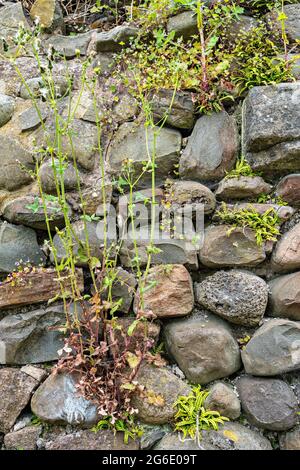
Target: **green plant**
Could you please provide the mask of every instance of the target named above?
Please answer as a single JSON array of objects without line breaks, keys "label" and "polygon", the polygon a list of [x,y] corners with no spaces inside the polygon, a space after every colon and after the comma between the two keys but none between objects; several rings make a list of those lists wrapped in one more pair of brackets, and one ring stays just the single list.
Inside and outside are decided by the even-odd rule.
[{"label": "green plant", "polygon": [[108,429],[112,430],[115,434],[118,432],[122,432],[124,436],[124,443],[128,445],[129,439],[135,440],[143,435],[143,431],[141,427],[134,423],[134,420],[132,416],[129,417],[125,420],[120,419],[114,420],[109,416],[100,420],[92,429],[93,432],[97,432],[104,429]]},{"label": "green plant", "polygon": [[246,160],[244,156],[242,155],[236,162],[235,168],[233,168],[230,172],[226,172],[226,174],[225,178],[227,179],[234,178],[238,178],[242,176],[248,177],[253,177],[258,175],[258,173],[254,172],[249,164]]},{"label": "green plant", "polygon": [[267,204],[268,203],[277,205],[282,206],[288,206],[288,204],[286,201],[285,202],[281,196],[276,196],[268,194],[261,194],[257,199],[257,203]]},{"label": "green plant", "polygon": [[216,211],[217,216],[223,223],[234,226],[229,230],[229,234],[238,227],[253,229],[257,243],[260,247],[265,241],[276,241],[280,233],[279,229],[280,223],[280,219],[277,212],[272,207],[261,214],[251,205],[245,208],[233,208],[228,209],[227,204],[223,202],[220,210]]},{"label": "green plant", "polygon": [[183,433],[183,439],[189,437],[193,439],[197,437],[201,439],[201,434],[202,430],[218,430],[219,425],[223,425],[223,423],[230,420],[226,417],[221,416],[219,412],[205,409],[205,401],[209,394],[209,391],[205,390],[201,390],[201,385],[192,386],[192,390],[188,396],[180,396],[175,403],[176,413],[174,418],[175,422],[175,430]]}]

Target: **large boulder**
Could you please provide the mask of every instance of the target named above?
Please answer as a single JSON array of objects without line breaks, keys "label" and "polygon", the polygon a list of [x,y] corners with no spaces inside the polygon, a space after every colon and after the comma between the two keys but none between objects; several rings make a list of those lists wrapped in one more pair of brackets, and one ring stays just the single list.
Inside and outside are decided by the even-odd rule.
[{"label": "large boulder", "polygon": [[296,207],[300,207],[300,173],[288,175],[281,179],[278,184],[276,188],[276,195],[281,196],[283,200],[287,202],[292,206]]},{"label": "large boulder", "polygon": [[194,383],[206,384],[214,380],[229,376],[240,369],[240,353],[238,345],[232,334],[229,326],[222,320],[205,311],[196,313],[189,318],[171,321],[164,326],[164,334],[166,347],[170,355],[176,362],[186,376],[188,380]]},{"label": "large boulder", "polygon": [[241,406],[240,401],[232,387],[226,384],[221,382],[217,382],[209,388],[209,394],[205,401],[205,408],[209,410],[214,410],[219,412],[223,416],[227,417],[231,420],[237,419],[241,413]]},{"label": "large boulder", "polygon": [[[142,296],[143,306],[143,310],[147,311],[151,311],[159,318],[175,317],[188,315],[193,310],[194,302],[193,286],[191,277],[187,269],[182,265],[175,265],[170,264],[166,265],[155,266],[150,269],[145,282],[145,290]],[[136,296],[135,307],[137,310],[141,294],[139,290]]]},{"label": "large boulder", "polygon": [[38,265],[44,262],[45,258],[37,242],[37,237],[35,232],[31,229],[26,227],[9,224],[5,222],[0,223],[0,272],[8,273],[16,269],[18,264],[22,261],[25,262],[29,262],[33,265]]},{"label": "large boulder", "polygon": [[32,412],[42,420],[50,423],[63,424],[80,425],[84,427],[89,427],[99,421],[99,417],[96,405],[79,394],[76,386],[79,378],[71,374],[56,373],[49,376],[37,390],[34,394],[31,401],[31,406]]},{"label": "large boulder", "polygon": [[93,45],[97,52],[117,52],[128,45],[131,39],[136,37],[140,31],[138,29],[132,26],[124,24],[113,28],[108,31],[103,31],[95,34],[93,38]]},{"label": "large boulder", "polygon": [[182,395],[188,395],[190,391],[190,387],[184,382],[171,372],[164,368],[160,368],[146,364],[139,372],[135,380],[144,388],[143,392],[135,392],[132,400],[132,404],[138,411],[138,418],[144,422],[151,424],[163,424],[171,421],[176,412],[174,404],[178,397]]},{"label": "large boulder", "polygon": [[[150,128],[146,129],[144,125],[137,126],[134,122],[129,122],[121,125],[115,135],[115,136],[108,149],[107,158],[113,174],[120,174],[122,171],[122,163],[131,160],[134,169],[138,177],[141,172],[145,162],[148,162],[154,150],[155,144],[156,164],[156,177],[160,180],[164,180],[174,169],[179,159],[179,155],[181,148],[181,134],[177,130],[166,128],[162,128],[159,132],[159,128]],[[147,173],[143,178],[143,182],[149,181],[151,177],[151,173]],[[154,133],[157,133],[156,138]]]},{"label": "large boulder", "polygon": [[297,422],[297,413],[298,405],[296,397],[292,390],[283,380],[248,377],[244,376],[239,379],[237,383],[237,388],[243,409],[250,423],[260,428],[275,431],[283,431],[292,428]]},{"label": "large boulder", "polygon": [[0,135],[0,160],[1,164],[0,175],[0,190],[5,190],[12,191],[18,189],[31,181],[31,177],[26,170],[32,170],[34,166],[32,156],[32,154],[22,146],[20,142],[13,138],[4,135]]},{"label": "large boulder", "polygon": [[300,223],[297,223],[293,228],[283,235],[283,236],[277,244],[271,259],[272,267],[275,272],[287,272],[296,270],[300,268]]},{"label": "large boulder", "polygon": [[39,383],[37,380],[16,368],[0,368],[0,393],[1,397],[0,418],[0,433],[8,433],[14,424],[22,410],[26,407],[30,399],[32,393]]},{"label": "large boulder", "polygon": [[230,271],[220,271],[208,277],[200,283],[196,284],[195,293],[196,301],[211,311],[233,323],[248,326],[255,326],[259,324],[265,312],[268,301],[268,287],[264,280],[257,276],[249,272],[236,270]]},{"label": "large boulder", "polygon": [[214,195],[208,187],[196,181],[191,181],[169,180],[165,192],[165,202],[170,205],[171,210],[178,211],[183,208],[186,214],[192,214],[192,210],[198,211],[203,204],[203,210],[204,214],[209,214],[214,211],[216,204],[216,200]]},{"label": "large boulder", "polygon": [[167,23],[167,29],[168,33],[175,32],[175,38],[183,37],[184,41],[188,39],[192,36],[198,33],[197,14],[193,11],[185,11],[177,15],[170,17]]},{"label": "large boulder", "polygon": [[8,315],[0,321],[0,364],[17,364],[40,363],[58,359],[58,350],[63,347],[63,336],[58,330],[65,322],[65,315],[63,306],[34,310],[26,313],[14,314]]},{"label": "large boulder", "polygon": [[269,297],[270,301],[269,306],[269,315],[275,317],[287,318],[293,320],[300,320],[300,271],[292,274],[281,276],[269,282]]},{"label": "large boulder", "polygon": [[300,86],[299,82],[293,83],[284,83],[274,86],[255,87],[251,89],[243,105],[243,152],[251,166],[255,170],[260,170],[267,174],[271,174],[285,172],[292,170],[296,171],[300,170],[300,113],[298,104],[299,100]]},{"label": "large boulder", "polygon": [[242,351],[242,359],[246,373],[257,376],[273,376],[299,369],[300,365],[300,323],[281,319],[267,320],[264,325],[258,329]]},{"label": "large boulder", "polygon": [[222,225],[214,226],[212,225],[205,230],[204,238],[204,242],[200,250],[200,260],[203,265],[211,268],[230,267],[246,267],[255,266],[261,263],[266,259],[266,255],[264,246],[259,246],[256,241],[255,234],[251,229],[235,228],[233,231],[233,227],[228,225]]},{"label": "large boulder", "polygon": [[200,117],[196,123],[187,145],[181,156],[179,171],[181,176],[185,179],[193,179],[206,181],[215,180],[219,180],[224,177],[227,171],[231,170],[234,165],[238,151],[238,132],[235,120],[224,111],[217,113],[212,113],[211,115]]},{"label": "large boulder", "polygon": [[252,177],[243,176],[236,178],[225,178],[220,182],[215,194],[218,199],[225,200],[235,199],[254,198],[262,194],[268,194],[272,191],[272,186],[264,181],[262,177],[258,176]]},{"label": "large boulder", "polygon": [[180,129],[191,129],[194,123],[195,105],[190,92],[182,91],[174,92],[174,90],[162,89],[154,93],[151,98],[151,106],[155,121],[158,123],[165,119],[165,124]]}]

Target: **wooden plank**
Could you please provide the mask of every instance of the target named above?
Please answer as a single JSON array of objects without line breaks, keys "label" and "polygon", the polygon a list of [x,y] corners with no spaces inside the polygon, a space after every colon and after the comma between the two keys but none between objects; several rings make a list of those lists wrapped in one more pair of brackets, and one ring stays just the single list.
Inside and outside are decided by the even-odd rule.
[{"label": "wooden plank", "polygon": [[[31,270],[11,274],[4,282],[0,282],[0,310],[4,308],[9,308],[45,302],[56,297],[61,294],[60,284],[55,269],[32,268]],[[78,287],[81,293],[84,288],[83,272],[82,269],[76,269],[76,279]],[[63,281],[64,292],[71,294],[71,281],[65,273],[61,273],[61,277]]]}]

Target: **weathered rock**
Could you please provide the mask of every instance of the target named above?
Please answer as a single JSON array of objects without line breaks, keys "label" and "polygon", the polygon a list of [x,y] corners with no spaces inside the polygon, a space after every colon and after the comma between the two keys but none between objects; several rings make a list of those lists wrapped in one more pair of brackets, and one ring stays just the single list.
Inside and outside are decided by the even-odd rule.
[{"label": "weathered rock", "polygon": [[276,195],[281,196],[283,200],[287,202],[292,206],[296,207],[300,207],[300,174],[293,174],[285,176],[283,179],[281,179],[276,188]]},{"label": "weathered rock", "polygon": [[225,178],[220,182],[216,192],[216,196],[220,199],[225,200],[232,199],[236,199],[253,198],[263,193],[268,194],[272,191],[272,186],[264,181],[260,176],[252,177],[242,177],[237,178]]},{"label": "weathered rock", "polygon": [[174,94],[174,90],[162,89],[154,93],[151,100],[152,111],[156,122],[161,122],[166,116],[166,125],[180,129],[191,129],[193,126],[195,118],[194,116],[195,112],[195,104],[192,99],[191,92],[179,91]]},{"label": "weathered rock", "polygon": [[224,111],[219,113],[213,113],[208,116],[204,116],[199,118],[188,141],[187,146],[183,152],[181,157],[179,170],[180,174],[184,179],[211,180],[217,180],[223,178],[227,171],[231,170],[234,165],[238,150],[238,130],[234,118]]},{"label": "weathered rock", "polygon": [[11,432],[5,435],[4,440],[5,450],[36,450],[37,446],[37,441],[42,431],[42,427],[34,425],[35,426],[27,426],[20,430]]},{"label": "weathered rock", "polygon": [[30,16],[33,21],[38,21],[41,27],[49,31],[50,32],[56,29],[57,25],[54,23],[59,23],[58,12],[60,9],[61,15],[60,19],[63,24],[63,21],[61,9],[56,8],[60,5],[56,0],[35,0],[35,1],[30,10]]},{"label": "weathered rock", "polygon": [[170,433],[172,430],[171,426],[167,424],[168,425],[155,425],[143,424],[142,428],[143,432],[143,433],[140,439],[140,446],[141,450],[147,450],[152,449],[155,444],[162,439],[165,435]]},{"label": "weathered rock", "polygon": [[[297,3],[294,5],[286,5],[283,7],[283,11],[286,17],[284,21],[285,23],[285,31],[289,40],[292,42],[295,42],[300,39],[300,13],[299,4]],[[278,11],[276,10],[271,11],[266,17],[269,22],[273,28],[276,28],[280,33],[282,30],[281,22],[278,19]]]},{"label": "weathered rock", "polygon": [[242,359],[246,373],[258,376],[274,376],[283,373],[299,369],[300,365],[300,323],[286,320],[276,319],[268,321],[261,327],[255,333],[242,352]]},{"label": "weathered rock", "polygon": [[275,317],[287,318],[293,320],[300,320],[300,271],[292,274],[281,276],[269,282],[269,315]]},{"label": "weathered rock", "polygon": [[92,36],[92,32],[88,30],[88,32],[75,35],[76,36],[66,36],[60,35],[52,36],[46,40],[45,45],[46,48],[52,47],[55,51],[69,59],[76,57],[78,55],[84,56],[87,52],[88,46],[91,40]]},{"label": "weathered rock", "polygon": [[300,450],[300,426],[297,426],[296,428],[286,433],[280,435],[279,439],[280,449],[281,450]]},{"label": "weathered rock", "polygon": [[296,397],[290,387],[284,382],[280,380],[249,377],[244,376],[239,379],[237,383],[237,388],[241,401],[242,407],[250,423],[260,428],[276,431],[281,431],[291,429],[297,422],[297,410],[298,406]]},{"label": "weathered rock", "polygon": [[222,382],[218,382],[209,388],[210,393],[205,402],[205,407],[206,409],[218,411],[221,415],[227,417],[232,420],[237,419],[240,415],[241,411],[241,407],[240,402],[237,396],[234,392],[232,387]]},{"label": "weathered rock", "polygon": [[0,418],[0,432],[8,433],[14,424],[20,413],[25,408],[29,401],[32,393],[39,383],[39,382],[18,369],[12,368],[0,368],[0,393],[1,397]]},{"label": "weathered rock", "polygon": [[268,301],[268,287],[264,280],[257,276],[249,272],[236,270],[230,271],[220,271],[208,277],[199,284],[196,284],[195,293],[196,301],[211,311],[233,323],[248,326],[255,326],[259,324],[265,312]]},{"label": "weathered rock", "polygon": [[300,86],[298,81],[294,83],[284,83],[274,86],[255,87],[251,89],[243,105],[243,126],[244,130],[243,135],[243,152],[252,168],[267,173],[294,171],[300,170],[299,156],[300,148],[300,113],[298,104],[299,100]]},{"label": "weathered rock", "polygon": [[[4,219],[11,223],[18,225],[22,225],[34,228],[34,229],[47,230],[48,228],[42,199],[37,196],[29,195],[27,196],[21,196],[6,202],[2,205],[1,209]],[[48,222],[51,229],[60,228],[64,227],[65,223],[64,215],[59,204],[58,200],[52,200],[46,199],[45,203],[47,211]]]},{"label": "weathered rock", "polygon": [[246,34],[248,35],[249,33],[259,25],[259,22],[254,18],[249,16],[243,15],[238,15],[238,20],[233,20],[229,23],[227,27],[225,25],[226,31],[226,37],[230,38],[231,41],[235,41],[240,38]]},{"label": "weathered rock", "polygon": [[20,24],[21,24],[28,27],[28,24],[23,10],[22,3],[19,2],[15,3],[10,3],[10,2],[1,9],[1,17],[0,22],[1,26],[5,27],[18,29]]},{"label": "weathered rock", "polygon": [[41,90],[44,86],[43,81],[41,77],[33,77],[28,79],[27,78],[26,83],[22,83],[20,90],[20,97],[23,99],[27,99],[38,98],[41,94]]},{"label": "weathered rock", "polygon": [[165,343],[168,351],[175,360],[188,379],[193,383],[205,384],[217,379],[229,376],[235,372],[240,368],[240,353],[237,343],[232,335],[230,328],[224,321],[204,311],[194,314],[191,318],[170,321],[164,328]]},{"label": "weathered rock", "polygon": [[[25,83],[21,84],[19,92],[20,93],[20,97],[26,100],[38,99],[45,96],[51,99],[51,96],[49,95],[49,91],[45,82],[41,77],[37,76],[37,77],[28,78]],[[55,95],[57,99],[62,97],[69,92],[69,83],[66,77],[66,70],[59,73],[53,69],[52,71],[53,77],[53,82],[55,89]],[[72,70],[68,70],[68,74],[70,74]],[[39,71],[36,72],[38,75]]]},{"label": "weathered rock", "polygon": [[145,387],[145,388],[141,395],[140,393],[135,393],[132,400],[132,404],[138,411],[138,418],[145,422],[152,424],[163,424],[171,421],[175,414],[176,410],[173,405],[180,395],[187,395],[190,391],[190,387],[184,382],[166,369],[148,365],[145,365],[139,372],[136,379],[139,384]]},{"label": "weathered rock", "polygon": [[31,406],[32,412],[42,420],[51,423],[64,424],[79,425],[87,427],[91,426],[99,421],[99,416],[97,410],[97,406],[80,395],[76,387],[77,379],[74,375],[58,373],[49,376],[37,390],[34,394],[31,401]]},{"label": "weathered rock", "polygon": [[24,263],[28,261],[33,265],[38,265],[43,263],[45,258],[37,242],[36,234],[32,229],[25,227],[12,225],[5,222],[0,223],[0,272],[8,273],[16,269],[17,265],[22,259]]},{"label": "weathered rock", "polygon": [[259,433],[237,423],[229,422],[220,427],[219,431],[203,431],[202,438],[198,444],[197,440],[185,440],[183,443],[178,434],[169,434],[162,439],[154,448],[156,451],[161,450],[272,450],[272,447],[269,441]]},{"label": "weathered rock", "polygon": [[20,127],[23,132],[25,131],[32,130],[36,128],[44,122],[47,118],[49,111],[48,106],[41,102],[37,104],[37,106],[39,111],[37,111],[36,107],[32,107],[24,111],[19,115],[19,119]]},{"label": "weathered rock", "polygon": [[[60,165],[61,166],[58,160],[54,160],[54,162],[50,161],[46,162],[42,164],[39,170],[39,174],[43,191],[44,191],[48,194],[56,194],[56,188],[54,172],[55,170],[56,174],[56,178],[59,182],[61,177],[60,173],[61,171]],[[71,163],[64,163],[63,170],[63,176],[64,186],[66,190],[71,190],[77,188],[77,178],[76,171],[74,167]]]},{"label": "weathered rock", "polygon": [[[159,318],[178,317],[188,315],[193,310],[194,304],[194,297],[192,280],[188,271],[183,265],[174,265],[170,264],[151,267],[146,280],[146,290],[143,295],[143,310],[147,311],[151,311]],[[135,308],[137,311],[140,294],[138,291],[135,301]]]},{"label": "weathered rock", "polygon": [[[116,276],[113,282],[111,290],[112,298],[113,302],[117,302],[121,300],[121,303],[117,310],[124,313],[128,313],[131,307],[134,295],[137,282],[136,278],[134,274],[126,270],[121,267],[116,267]],[[105,295],[105,292],[102,293]]]},{"label": "weathered rock", "polygon": [[170,18],[167,23],[167,29],[168,33],[175,31],[175,38],[182,37],[186,40],[190,38],[194,35],[198,33],[197,16],[194,11],[186,11]]},{"label": "weathered rock", "polygon": [[1,127],[8,122],[11,118],[13,114],[15,106],[13,98],[9,96],[2,94],[0,94],[0,127]]},{"label": "weathered rock", "polygon": [[116,52],[127,46],[129,43],[131,38],[135,38],[138,34],[139,30],[133,26],[125,25],[121,25],[113,28],[108,31],[104,31],[99,33],[95,33],[93,40],[94,46],[97,52]]},{"label": "weathered rock", "polygon": [[24,366],[20,368],[20,370],[33,378],[39,382],[41,382],[46,378],[48,374],[46,370],[38,367],[28,364]]},{"label": "weathered rock", "polygon": [[113,451],[134,451],[138,450],[139,446],[138,440],[129,439],[128,445],[124,443],[124,439],[122,433],[116,433],[116,436],[112,431],[106,430],[97,431],[96,433],[90,430],[78,430],[69,434],[59,434],[52,439],[46,442],[45,449],[55,451],[60,450],[92,450]]},{"label": "weathered rock", "polygon": [[271,263],[272,261],[272,267],[275,272],[284,272],[293,271],[300,268],[300,223],[298,223],[290,230],[286,233],[282,237],[277,244],[272,256]]},{"label": "weathered rock", "polygon": [[[138,126],[134,123],[124,123],[119,128],[115,135],[114,139],[108,149],[107,158],[110,164],[111,169],[114,174],[120,174],[122,170],[122,162],[128,160],[132,160],[134,169],[139,175],[145,161],[149,161],[149,152],[151,156],[153,151],[154,141],[156,139],[156,176],[158,181],[163,180],[174,170],[174,166],[178,163],[181,146],[181,135],[177,130],[166,128],[162,128],[157,137],[154,140],[154,132],[159,129],[148,129],[148,132],[143,125]],[[150,180],[151,176],[148,172],[147,177],[143,178],[143,182]],[[148,140],[146,133],[148,133]]]},{"label": "weathered rock", "polygon": [[254,232],[250,229],[237,228],[232,231],[232,226],[226,225],[221,225],[217,226],[211,226],[205,230],[204,242],[202,247],[200,250],[200,260],[203,265],[214,268],[224,267],[255,266],[265,260],[266,256],[264,246],[259,246],[256,241]]},{"label": "weathered rock", "polygon": [[[0,283],[0,309],[32,304],[48,301],[61,295],[61,288],[63,289],[66,296],[71,296],[72,288],[71,282],[68,276],[61,276],[61,287],[57,273],[54,269],[38,269],[34,268],[32,271],[25,273],[20,272],[19,274],[11,277],[2,283]],[[83,275],[82,271],[78,269],[75,274],[77,287],[81,293],[83,290]]]},{"label": "weathered rock", "polygon": [[58,307],[52,307],[45,309],[34,310],[26,313],[8,315],[0,321],[0,364],[17,364],[40,363],[58,359],[58,355],[57,351],[63,347],[63,336],[58,330],[65,322],[65,315],[63,306]]},{"label": "weathered rock", "polygon": [[201,203],[203,205],[203,209],[205,214],[209,214],[214,211],[216,204],[215,196],[209,188],[196,181],[183,181],[175,180],[170,182],[167,186],[166,190],[165,195],[166,202],[171,204],[172,208],[176,210],[178,206],[179,207],[184,207],[187,211],[187,209],[194,210],[192,209],[198,210],[197,209]]},{"label": "weathered rock", "polygon": [[0,160],[1,164],[0,179],[0,190],[3,189],[10,191],[18,189],[31,181],[31,176],[23,169],[25,168],[31,170],[33,169],[33,161],[31,153],[24,148],[16,139],[0,135]]}]

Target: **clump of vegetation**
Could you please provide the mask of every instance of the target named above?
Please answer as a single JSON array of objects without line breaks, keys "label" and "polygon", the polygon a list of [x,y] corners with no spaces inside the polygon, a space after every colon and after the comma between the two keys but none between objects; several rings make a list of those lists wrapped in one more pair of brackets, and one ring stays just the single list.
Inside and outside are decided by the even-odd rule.
[{"label": "clump of vegetation", "polygon": [[258,203],[265,204],[274,204],[280,206],[287,206],[289,205],[288,202],[284,201],[284,200],[279,194],[279,196],[267,194],[261,194],[258,198],[256,202]]},{"label": "clump of vegetation", "polygon": [[279,229],[280,225],[280,219],[278,214],[273,207],[271,207],[261,215],[254,207],[250,205],[245,208],[228,208],[225,202],[223,202],[220,210],[216,212],[217,217],[224,223],[233,226],[229,233],[229,234],[235,229],[239,227],[252,229],[254,231],[257,244],[260,246],[267,241],[276,241],[280,233]]},{"label": "clump of vegetation", "polygon": [[128,444],[130,438],[134,440],[142,436],[143,432],[142,428],[135,423],[133,417],[129,416],[126,420],[119,419],[115,420],[111,417],[106,417],[99,421],[91,430],[96,433],[101,430],[105,430],[108,429],[113,431],[114,433],[121,432],[124,434],[124,444]]},{"label": "clump of vegetation", "polygon": [[230,421],[227,417],[221,416],[219,412],[205,409],[205,401],[210,392],[206,390],[201,390],[201,385],[192,386],[192,390],[188,396],[180,396],[175,403],[174,406],[177,410],[175,416],[175,430],[182,433],[184,439],[188,437],[192,439],[196,438],[201,439],[201,434],[203,430],[218,430],[219,425],[223,425],[226,421]]},{"label": "clump of vegetation", "polygon": [[258,173],[253,171],[251,167],[243,155],[236,161],[236,163],[235,167],[229,172],[226,172],[226,176],[225,177],[226,179],[237,178],[244,176],[245,177],[252,177],[257,176],[260,174]]}]

